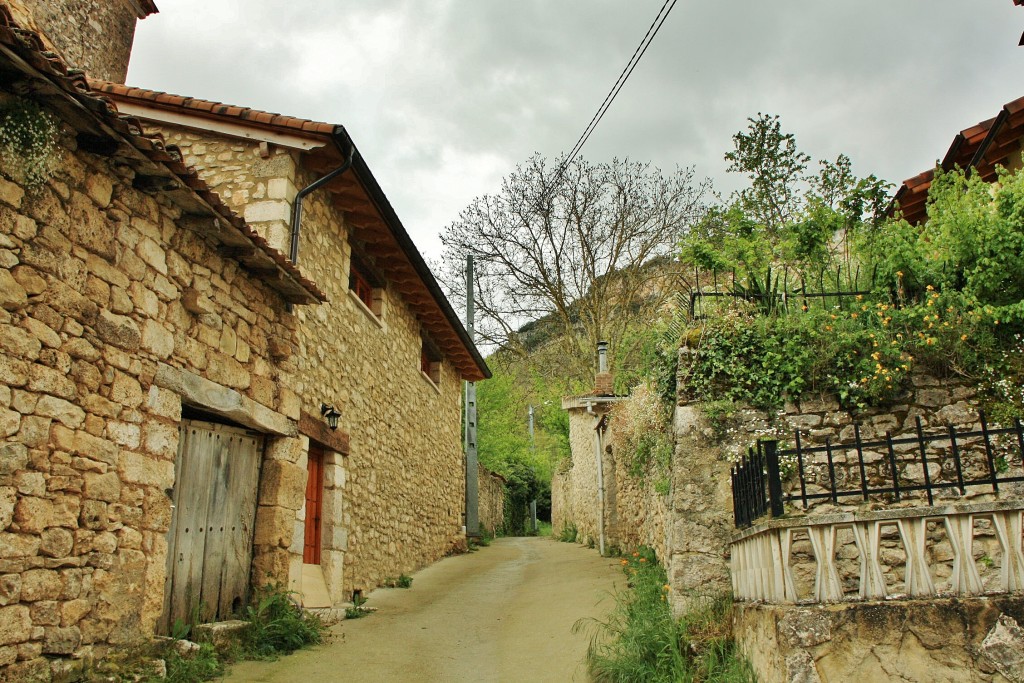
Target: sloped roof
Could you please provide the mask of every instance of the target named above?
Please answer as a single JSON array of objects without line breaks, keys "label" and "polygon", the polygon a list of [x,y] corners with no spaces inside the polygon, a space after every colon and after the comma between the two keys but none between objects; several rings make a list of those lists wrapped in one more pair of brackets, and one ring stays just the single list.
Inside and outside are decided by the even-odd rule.
[{"label": "sloped roof", "polygon": [[464,379],[478,381],[492,376],[490,371],[390,203],[356,146],[341,126],[239,106],[107,82],[90,80],[90,85],[125,108],[129,108],[140,117],[158,121],[166,116],[177,125],[223,131],[228,124],[235,135],[256,131],[307,141],[303,162],[310,171],[323,174],[339,166],[343,158],[331,138],[340,131],[353,152],[352,169],[325,186],[333,195],[332,205],[343,214],[352,232],[383,276],[393,283],[441,351],[458,369]]},{"label": "sloped roof", "polygon": [[[995,181],[997,166],[1009,164],[1012,154],[1021,154],[1021,143],[1024,138],[1024,96],[1006,104],[995,117],[988,119],[962,131],[956,136],[938,166],[946,171],[956,168],[971,169],[986,181]],[[906,180],[894,196],[889,212],[894,212],[897,205],[906,220],[912,224],[919,224],[927,219],[927,195],[936,170],[932,169]],[[1017,4],[1024,5],[1024,0],[1016,0]]]},{"label": "sloped roof", "polygon": [[46,51],[38,35],[16,25],[7,5],[0,1],[0,79],[31,91],[34,98],[42,100],[78,133],[79,148],[124,161],[136,172],[135,184],[139,189],[167,197],[183,210],[183,223],[211,237],[231,252],[241,265],[281,294],[287,302],[306,304],[327,300],[325,295],[282,254],[273,248],[226,205],[195,172],[184,166],[178,149],[164,144],[162,137],[144,135],[140,121],[120,115],[110,100],[92,91],[82,72],[69,69],[56,54]]}]

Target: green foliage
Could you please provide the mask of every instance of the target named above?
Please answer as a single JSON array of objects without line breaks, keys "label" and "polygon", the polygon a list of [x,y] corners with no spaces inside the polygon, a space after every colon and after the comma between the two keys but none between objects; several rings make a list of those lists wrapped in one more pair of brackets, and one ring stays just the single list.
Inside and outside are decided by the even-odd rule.
[{"label": "green foliage", "polygon": [[36,102],[28,99],[17,98],[0,105],[0,158],[6,171],[30,188],[41,185],[49,179],[54,171],[57,152],[56,142],[60,129],[59,120]]},{"label": "green foliage", "polygon": [[225,667],[213,645],[209,643],[202,643],[196,651],[184,655],[172,647],[165,657],[166,671],[166,678],[157,679],[172,683],[194,683],[198,681],[207,681],[216,679],[225,673]]},{"label": "green foliage", "polygon": [[664,569],[658,564],[654,552],[648,548],[642,548],[621,561],[630,586],[616,594],[616,607],[605,621],[579,621],[574,627],[575,632],[591,624],[595,627],[588,653],[588,664],[594,680],[603,683],[674,683],[679,681],[754,682],[754,676],[748,663],[737,652],[731,633],[731,598],[724,596],[710,599],[678,620],[673,618],[667,600],[668,587]]},{"label": "green foliage", "polygon": [[532,535],[532,520],[529,514],[529,503],[536,498],[540,489],[540,481],[532,468],[527,464],[520,462],[506,463],[506,470],[503,474],[506,479],[506,487],[504,509],[504,523],[502,529],[502,533],[507,536],[519,536]]},{"label": "green foliage", "polygon": [[364,606],[368,599],[357,593],[353,597],[353,606],[345,608],[346,619],[356,619],[364,617],[370,614],[372,611]]},{"label": "green foliage", "polygon": [[575,543],[578,536],[578,530],[576,525],[571,522],[565,522],[558,535],[557,540],[568,543]]},{"label": "green foliage", "polygon": [[[1023,402],[1002,378],[1019,375],[1012,346],[1024,323],[1024,173],[1001,170],[995,186],[960,171],[937,172],[929,195],[928,222],[918,227],[901,220],[880,220],[884,184],[873,177],[856,179],[845,156],[823,165],[817,176],[803,176],[804,192],[796,184],[806,158],[798,154],[792,137],[782,134],[776,117],[751,119],[751,133],[736,136],[737,150],[728,156],[735,170],[751,174],[751,187],[737,194],[731,204],[712,213],[683,242],[683,257],[700,268],[727,268],[739,273],[737,290],[750,293],[781,293],[777,272],[781,266],[795,268],[802,291],[787,293],[796,298],[814,287],[839,290],[856,284],[855,273],[872,272],[876,283],[874,294],[835,300],[833,308],[787,312],[767,303],[731,302],[698,326],[690,365],[683,370],[688,389],[696,399],[736,401],[767,409],[811,391],[831,392],[848,408],[862,408],[893,403],[907,387],[915,365],[940,376],[956,375],[980,382],[990,410],[1007,420]],[[837,272],[834,284],[814,276],[828,268]],[[775,188],[775,200],[765,195],[769,187]]]},{"label": "green foliage", "polygon": [[664,474],[670,469],[674,443],[670,428],[671,405],[665,403],[650,384],[645,383],[634,387],[629,397],[615,405],[610,413],[613,426],[611,433],[611,442],[616,453],[627,465],[629,473],[636,478],[646,476],[652,464],[657,472]]},{"label": "green foliage", "polygon": [[253,658],[272,658],[323,641],[324,626],[319,618],[304,611],[293,601],[292,594],[276,584],[268,584],[258,590],[246,612],[246,619],[251,624],[246,632],[244,646],[247,655]]},{"label": "green foliage", "polygon": [[411,587],[413,581],[412,577],[404,573],[396,578],[389,578],[385,580],[383,586],[391,588],[398,588],[407,589]]}]

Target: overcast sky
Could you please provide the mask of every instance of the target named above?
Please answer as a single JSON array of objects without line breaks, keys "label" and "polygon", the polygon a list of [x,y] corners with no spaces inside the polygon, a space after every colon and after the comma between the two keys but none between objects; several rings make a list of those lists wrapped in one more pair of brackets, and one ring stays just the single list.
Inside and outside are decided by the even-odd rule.
[{"label": "overcast sky", "polygon": [[[157,0],[161,11],[139,23],[128,84],[340,124],[347,128],[423,255],[436,259],[440,252],[439,232],[476,196],[497,190],[501,179],[535,151],[554,157],[572,147],[662,6],[662,0],[371,0]],[[593,162],[626,156],[667,168],[692,165],[724,192],[738,185],[725,171],[731,136],[758,112],[780,114],[783,126],[815,160],[848,153],[858,174],[874,173],[896,183],[931,167],[960,130],[996,114],[1004,103],[1024,95],[1024,47],[1016,47],[1024,26],[1024,11],[1009,0],[701,0],[681,0],[582,153]]]}]

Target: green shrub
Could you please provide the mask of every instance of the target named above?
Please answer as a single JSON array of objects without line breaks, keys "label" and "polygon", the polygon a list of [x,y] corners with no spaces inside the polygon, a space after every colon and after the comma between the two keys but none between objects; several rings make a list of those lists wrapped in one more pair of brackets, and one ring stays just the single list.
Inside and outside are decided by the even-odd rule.
[{"label": "green shrub", "polygon": [[273,658],[283,653],[289,653],[312,644],[321,643],[325,628],[319,617],[306,612],[292,600],[292,594],[286,591],[276,584],[268,584],[258,591],[246,612],[246,620],[251,623],[246,632],[244,646],[247,655],[256,658]]},{"label": "green shrub", "polygon": [[576,542],[578,535],[578,530],[575,524],[571,522],[564,522],[561,530],[558,535],[557,540],[563,542],[572,543]]}]

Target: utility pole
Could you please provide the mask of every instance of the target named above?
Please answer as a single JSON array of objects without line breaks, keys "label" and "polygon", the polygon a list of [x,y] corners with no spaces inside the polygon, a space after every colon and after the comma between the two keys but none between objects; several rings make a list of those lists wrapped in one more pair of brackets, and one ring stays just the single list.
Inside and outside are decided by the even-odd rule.
[{"label": "utility pole", "polygon": [[[480,535],[479,527],[477,431],[477,411],[475,382],[465,382],[465,440],[464,444],[465,452],[466,478],[465,498],[466,512],[465,520],[467,537],[476,537]],[[471,342],[475,344],[474,303],[474,279],[473,256],[467,254],[466,272],[467,311],[466,315],[467,331]]]}]

